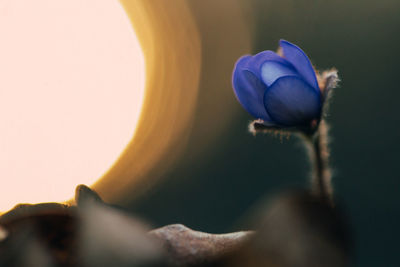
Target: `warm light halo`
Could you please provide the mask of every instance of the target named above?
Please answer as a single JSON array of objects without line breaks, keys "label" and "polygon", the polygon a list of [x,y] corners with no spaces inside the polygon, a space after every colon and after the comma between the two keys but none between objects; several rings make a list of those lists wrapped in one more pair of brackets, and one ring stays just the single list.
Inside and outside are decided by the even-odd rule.
[{"label": "warm light halo", "polygon": [[[160,178],[164,178],[167,172],[177,166],[186,166],[193,164],[193,160],[199,160],[230,124],[239,110],[232,94],[230,79],[233,65],[238,56],[250,53],[251,45],[252,22],[246,15],[249,11],[249,4],[239,0],[201,1],[173,0],[174,4],[163,0],[120,0],[130,18],[142,46],[146,62],[146,94],[142,112],[135,136],[115,165],[92,186],[106,201],[122,204],[131,205],[134,199],[139,199]],[[198,98],[199,92],[208,94],[207,105],[197,106],[202,100]],[[181,157],[185,154],[191,157]],[[191,177],[182,177],[183,180]],[[194,125],[196,130],[192,131]]]},{"label": "warm light halo", "polygon": [[31,202],[64,201],[73,196],[75,185],[82,183],[91,185],[111,166],[132,138],[143,101],[145,77],[144,59],[140,46],[126,14],[118,1],[94,0],[87,1],[73,0],[65,2],[40,0],[36,1],[19,0],[7,2],[0,6],[0,33],[2,37],[0,44],[0,72],[2,76],[0,83],[0,120],[2,124],[0,160],[1,177],[0,210],[5,210],[20,202]]},{"label": "warm light halo", "polygon": [[142,112],[135,136],[113,167],[100,179],[92,187],[107,201],[115,202],[137,194],[139,189],[142,193],[173,164],[180,154],[185,146],[190,133],[194,111],[196,107],[197,97],[201,67],[201,42],[197,26],[187,0],[174,0],[172,6],[170,1],[158,0],[151,1],[145,0],[120,0],[130,19],[142,46],[146,64],[146,93]]}]

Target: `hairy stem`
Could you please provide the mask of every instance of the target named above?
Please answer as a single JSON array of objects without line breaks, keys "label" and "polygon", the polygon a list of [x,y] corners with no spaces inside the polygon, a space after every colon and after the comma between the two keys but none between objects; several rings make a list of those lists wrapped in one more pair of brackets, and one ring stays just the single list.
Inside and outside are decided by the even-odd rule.
[{"label": "hairy stem", "polygon": [[331,172],[329,166],[329,164],[328,135],[327,137],[328,127],[323,119],[320,123],[318,131],[314,135],[307,138],[310,148],[310,156],[313,164],[312,185],[312,189],[314,193],[332,202],[332,194],[333,192],[331,182]]}]

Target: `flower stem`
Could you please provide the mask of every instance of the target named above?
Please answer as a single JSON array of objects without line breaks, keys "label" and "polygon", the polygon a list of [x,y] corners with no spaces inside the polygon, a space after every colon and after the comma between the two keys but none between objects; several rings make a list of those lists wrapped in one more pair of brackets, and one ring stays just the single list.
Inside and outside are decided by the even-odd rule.
[{"label": "flower stem", "polygon": [[312,191],[316,194],[325,199],[332,202],[332,194],[333,192],[331,182],[331,172],[329,166],[329,162],[328,137],[327,133],[328,131],[328,127],[323,119],[320,123],[318,130],[313,136],[308,136],[307,140],[310,147],[310,156],[313,164],[312,185]]}]

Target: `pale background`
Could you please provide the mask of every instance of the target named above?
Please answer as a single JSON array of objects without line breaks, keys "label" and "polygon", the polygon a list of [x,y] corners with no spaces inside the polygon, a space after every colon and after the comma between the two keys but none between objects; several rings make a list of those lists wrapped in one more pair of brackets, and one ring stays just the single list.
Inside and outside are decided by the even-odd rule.
[{"label": "pale background", "polygon": [[92,184],[109,169],[132,138],[140,112],[144,93],[145,71],[143,55],[135,34],[127,15],[118,1],[98,0],[76,0],[60,1],[38,0],[0,0],[0,204],[0,211],[4,211],[21,202],[63,201],[73,197],[76,184]]}]

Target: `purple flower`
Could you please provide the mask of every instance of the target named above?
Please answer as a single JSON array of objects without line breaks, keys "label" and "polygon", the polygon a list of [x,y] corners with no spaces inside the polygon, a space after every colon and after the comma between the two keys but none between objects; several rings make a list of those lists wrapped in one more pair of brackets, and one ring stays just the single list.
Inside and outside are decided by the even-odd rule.
[{"label": "purple flower", "polygon": [[280,48],[278,51],[282,52],[282,56],[272,51],[264,51],[253,56],[247,55],[240,58],[236,63],[233,74],[233,85],[234,91],[238,100],[245,109],[262,124],[267,127],[288,129],[289,128],[304,129],[306,130],[315,129],[321,118],[323,103],[325,99],[325,95],[321,91],[318,83],[316,74],[310,61],[305,53],[297,46],[285,40],[279,40]]}]

